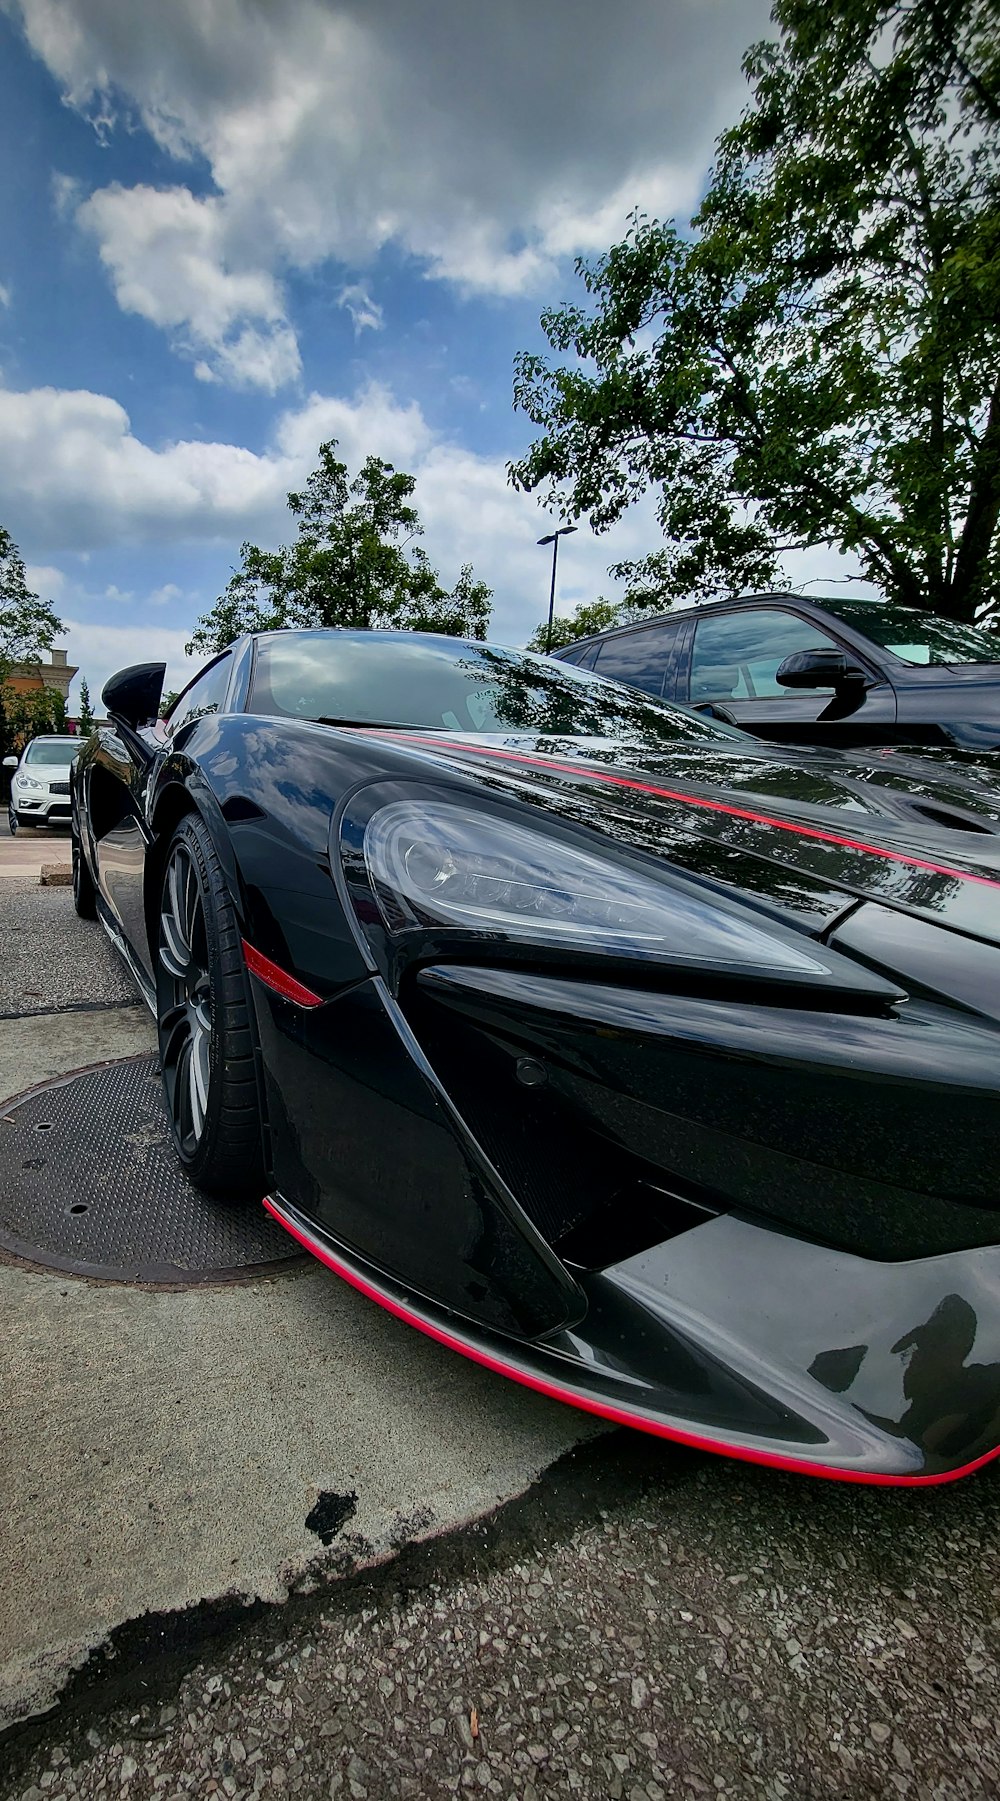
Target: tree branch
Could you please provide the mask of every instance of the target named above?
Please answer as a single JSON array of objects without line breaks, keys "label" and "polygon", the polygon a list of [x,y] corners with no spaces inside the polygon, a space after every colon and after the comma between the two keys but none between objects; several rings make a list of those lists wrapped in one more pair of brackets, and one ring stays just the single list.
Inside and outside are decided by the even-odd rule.
[{"label": "tree branch", "polygon": [[970,621],[975,618],[978,606],[983,597],[983,576],[1000,517],[1000,379],[993,391],[987,423],[980,445],[973,473],[966,519],[960,541],[950,593],[949,616]]}]

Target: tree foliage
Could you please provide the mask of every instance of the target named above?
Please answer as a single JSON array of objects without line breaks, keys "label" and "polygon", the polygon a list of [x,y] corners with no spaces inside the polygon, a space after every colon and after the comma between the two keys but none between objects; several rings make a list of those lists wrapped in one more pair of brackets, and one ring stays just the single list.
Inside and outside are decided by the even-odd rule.
[{"label": "tree foliage", "polygon": [[46,687],[16,693],[8,686],[0,686],[0,756],[20,752],[29,741],[38,735],[63,734],[66,730],[66,711],[65,702],[60,692]]},{"label": "tree foliage", "polygon": [[91,704],[89,685],[86,678],[82,678],[80,685],[78,728],[81,737],[89,737],[93,731],[95,722]]},{"label": "tree foliage", "polygon": [[607,630],[629,618],[634,610],[624,602],[616,603],[599,596],[594,602],[579,604],[572,614],[554,615],[552,621],[551,644],[548,637],[548,618],[541,621],[527,642],[525,649],[543,653],[550,648],[554,651],[575,641]]},{"label": "tree foliage", "polygon": [[63,626],[48,604],[41,601],[28,587],[24,563],[17,546],[6,529],[0,526],[0,682],[5,681],[14,665],[37,661],[50,651],[55,637],[63,630]]},{"label": "tree foliage", "polygon": [[1000,16],[994,0],[774,0],[780,40],[752,46],[744,61],[753,99],[739,123],[720,138],[715,169],[691,234],[635,214],[626,238],[592,264],[578,263],[591,305],[564,305],[543,315],[543,328],[562,363],[524,354],[516,362],[515,400],[543,433],[511,474],[516,486],[544,490],[565,517],[585,516],[604,531],[646,490],[654,491],[666,545],[639,563],[618,565],[637,606],[778,583],[785,550],[830,543],[854,555],[862,573],[890,599],[965,620],[1000,608]]},{"label": "tree foliage", "polygon": [[188,650],[217,651],[245,632],[299,627],[401,628],[485,638],[491,611],[491,590],[465,565],[451,592],[444,589],[424,550],[415,542],[423,530],[412,499],[415,479],[376,457],[368,457],[352,482],[347,466],[336,458],[336,439],[320,445],[319,462],[302,491],[288,494],[288,507],[299,524],[294,542],[269,552],[249,543],[242,545],[240,566],[212,610],[201,619]]}]

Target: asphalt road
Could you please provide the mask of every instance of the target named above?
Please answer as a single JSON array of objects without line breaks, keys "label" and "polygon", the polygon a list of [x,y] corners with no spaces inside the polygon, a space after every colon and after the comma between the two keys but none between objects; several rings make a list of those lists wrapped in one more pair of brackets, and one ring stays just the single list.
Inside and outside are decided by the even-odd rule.
[{"label": "asphalt road", "polygon": [[[518,1801],[570,1795],[639,1801],[706,1795],[811,1801],[899,1795],[934,1801],[1000,1794],[997,1601],[1000,1594],[1000,1474],[994,1465],[959,1486],[906,1492],[826,1484],[689,1453],[634,1434],[610,1433],[572,1450],[589,1423],[449,1356],[314,1269],[212,1293],[160,1294],[0,1268],[0,1490],[0,1682],[11,1720],[62,1697],[54,1714],[18,1725],[0,1748],[0,1801],[155,1796],[443,1797],[467,1789]],[[38,1068],[69,1067],[149,1041],[143,1013],[105,1000],[96,1009],[0,1020],[0,1095]],[[102,937],[68,914],[69,895],[0,882],[0,942],[15,919],[38,925],[22,941],[75,947],[68,959],[107,998],[117,975]]]}]

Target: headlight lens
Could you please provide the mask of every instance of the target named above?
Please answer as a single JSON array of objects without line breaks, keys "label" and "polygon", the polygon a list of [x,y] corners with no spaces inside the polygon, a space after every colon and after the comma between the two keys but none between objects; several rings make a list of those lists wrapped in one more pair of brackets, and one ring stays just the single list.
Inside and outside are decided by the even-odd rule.
[{"label": "headlight lens", "polygon": [[563,839],[442,801],[401,801],[374,812],[364,831],[364,860],[382,919],[391,934],[407,928],[445,926],[543,942],[555,942],[683,963],[705,963],[809,979],[829,979],[830,971],[786,930],[758,927],[745,913],[671,881],[660,881],[636,868],[569,845]]},{"label": "headlight lens", "polygon": [[41,790],[44,786],[44,784],[27,775],[22,774],[18,774],[15,778],[19,786],[26,790]]}]

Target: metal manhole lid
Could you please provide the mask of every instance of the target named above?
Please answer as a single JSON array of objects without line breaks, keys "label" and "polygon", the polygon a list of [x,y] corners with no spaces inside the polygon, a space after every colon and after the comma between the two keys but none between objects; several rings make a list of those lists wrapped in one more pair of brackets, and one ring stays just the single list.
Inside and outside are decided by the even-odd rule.
[{"label": "metal manhole lid", "polygon": [[243,1279],[283,1271],[306,1260],[289,1236],[271,1220],[255,1197],[245,1204],[217,1202],[197,1191],[182,1172],[171,1146],[157,1059],[146,1055],[80,1071],[18,1097],[0,1110],[0,1247],[32,1262],[78,1275],[116,1281],[172,1285]]}]

